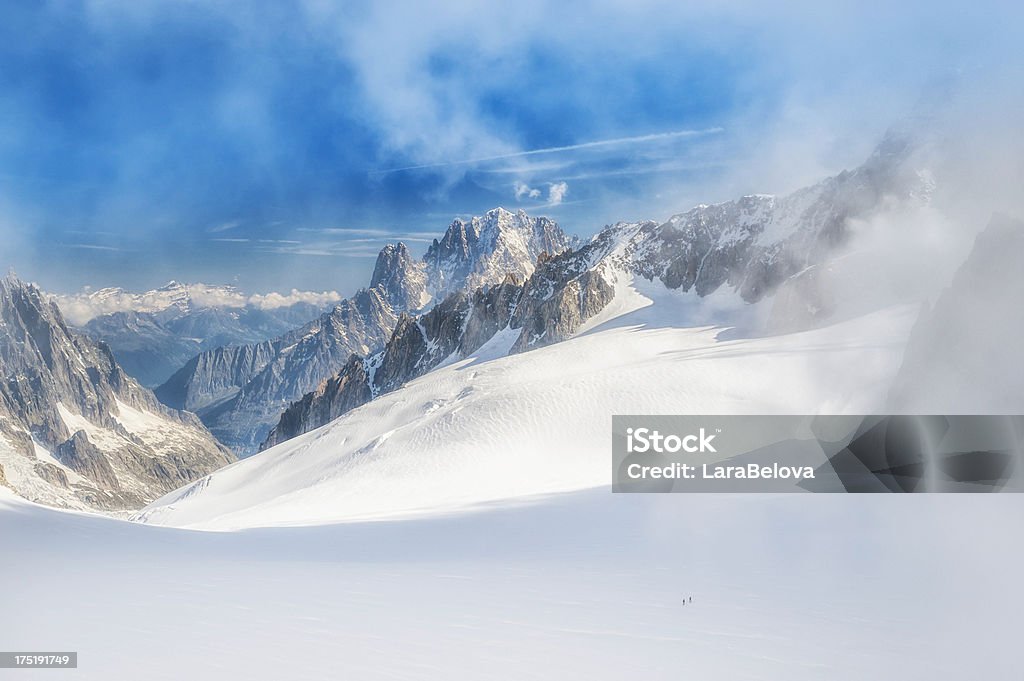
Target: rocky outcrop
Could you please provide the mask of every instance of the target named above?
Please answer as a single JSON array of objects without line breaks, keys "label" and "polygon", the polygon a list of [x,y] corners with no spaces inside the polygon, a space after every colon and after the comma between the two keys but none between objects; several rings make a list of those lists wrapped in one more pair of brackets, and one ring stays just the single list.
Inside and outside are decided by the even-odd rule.
[{"label": "rocky outcrop", "polygon": [[[523,284],[515,274],[510,274],[498,285],[476,290],[472,296],[470,311],[465,321],[458,348],[460,355],[475,352],[499,332],[507,327],[516,310],[523,292]],[[543,253],[540,258],[542,262],[547,256]]]},{"label": "rocky outcrop", "polygon": [[282,415],[278,424],[269,435],[264,446],[271,446],[279,440],[284,441],[305,432],[303,424],[313,422],[327,422],[369,401],[372,397],[363,359],[357,355],[352,355],[350,359],[339,373],[320,384],[317,389],[307,394],[300,400],[289,407]]},{"label": "rocky outcrop", "polygon": [[526,284],[510,320],[510,327],[521,330],[510,352],[519,352],[563,341],[577,332],[584,322],[605,307],[614,298],[614,291],[606,276],[605,267],[587,268],[591,248],[580,252],[570,252],[551,258],[541,258],[534,274]]},{"label": "rocky outcrop", "polygon": [[70,488],[70,484],[67,475],[64,470],[53,464],[46,462],[36,462],[33,467],[33,470],[37,476],[45,482],[52,486],[62,490],[66,490]]},{"label": "rocky outcrop", "polygon": [[107,346],[70,331],[56,305],[36,288],[9,275],[0,281],[0,443],[0,458],[9,486],[23,496],[45,504],[125,512],[234,460],[228,451],[218,444],[195,416],[167,408],[120,368]]},{"label": "rocky outcrop", "polygon": [[54,452],[55,458],[73,471],[89,479],[102,489],[119,490],[120,484],[112,467],[101,450],[90,442],[85,430],[78,430],[67,440],[59,445]]}]

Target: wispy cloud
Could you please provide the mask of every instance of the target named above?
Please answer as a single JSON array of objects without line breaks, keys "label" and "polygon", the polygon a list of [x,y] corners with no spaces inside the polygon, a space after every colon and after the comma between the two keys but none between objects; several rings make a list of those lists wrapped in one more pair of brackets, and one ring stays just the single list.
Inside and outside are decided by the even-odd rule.
[{"label": "wispy cloud", "polygon": [[102,251],[117,252],[124,251],[125,249],[118,247],[104,245],[80,243],[61,243],[60,246],[67,248]]},{"label": "wispy cloud", "polygon": [[359,258],[376,258],[380,249],[371,248],[361,245],[352,245],[348,239],[340,241],[324,241],[312,243],[294,243],[261,244],[257,246],[258,250],[269,253],[293,256],[340,257]]},{"label": "wispy cloud", "polygon": [[353,234],[364,235],[364,234],[387,235],[391,233],[387,230],[374,228],[353,228],[331,227],[325,227],[323,228],[300,228],[296,231],[304,232],[308,232],[326,234]]},{"label": "wispy cloud", "polygon": [[226,222],[210,227],[207,231],[210,233],[220,233],[234,229],[238,227],[242,224],[240,220],[234,220]]},{"label": "wispy cloud", "polygon": [[652,143],[720,133],[725,130],[721,126],[696,130],[684,130],[592,141],[569,145],[549,147],[482,157],[406,166],[372,171],[376,174],[380,174],[463,165],[470,165],[539,155],[564,153],[595,149]]},{"label": "wispy cloud", "polygon": [[565,175],[563,179],[567,181],[577,181],[590,180],[614,177],[625,177],[641,175],[669,174],[696,171],[720,171],[735,164],[735,161],[724,159],[718,162],[698,163],[644,163],[622,169],[589,171],[576,174]]},{"label": "wispy cloud", "polygon": [[473,169],[475,173],[490,174],[521,175],[528,175],[541,172],[557,171],[572,167],[576,162],[572,159],[564,159],[555,161],[530,161],[518,164],[504,164]]},{"label": "wispy cloud", "polygon": [[299,228],[298,231],[325,235],[342,236],[351,235],[358,238],[347,239],[343,241],[351,243],[365,243],[376,242],[381,243],[398,240],[412,242],[430,243],[438,235],[438,231],[419,231],[411,232],[374,228]]}]

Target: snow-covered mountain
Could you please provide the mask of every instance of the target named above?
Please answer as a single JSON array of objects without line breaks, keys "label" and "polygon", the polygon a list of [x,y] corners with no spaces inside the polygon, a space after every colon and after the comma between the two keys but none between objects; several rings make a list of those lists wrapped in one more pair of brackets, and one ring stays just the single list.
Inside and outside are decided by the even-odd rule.
[{"label": "snow-covered mountain", "polygon": [[466,221],[459,219],[454,220],[441,240],[434,239],[423,259],[427,273],[430,294],[435,298],[440,299],[453,292],[465,290],[472,291],[480,287],[501,282],[509,273],[522,280],[532,275],[535,261],[542,253],[556,254],[575,244],[562,231],[555,222],[545,217],[531,217],[521,210],[514,213],[498,208]]},{"label": "snow-covered mountain", "polygon": [[343,369],[353,354],[365,356],[381,349],[392,335],[402,314],[429,309],[450,291],[502,282],[506,275],[529,276],[541,254],[562,252],[572,242],[553,221],[497,208],[469,221],[455,220],[440,240],[434,240],[423,259],[415,260],[403,243],[386,246],[378,255],[370,285],[309,324],[263,343],[220,348],[198,354],[155,391],[158,397],[168,405],[195,411],[221,441],[242,455],[255,452],[288,406]]},{"label": "snow-covered mountain", "polygon": [[108,344],[125,371],[148,387],[160,385],[197,353],[222,346],[255,343],[278,336],[307,322],[341,298],[338,294],[294,291],[286,295],[276,294],[247,296],[234,287],[172,282],[160,288],[142,293],[133,293],[120,288],[108,288],[55,298],[66,318],[85,333]]},{"label": "snow-covered mountain", "polygon": [[[828,262],[848,240],[850,220],[868,220],[875,212],[892,210],[893,206],[927,202],[931,189],[930,176],[912,163],[915,147],[910,137],[891,131],[863,165],[783,197],[755,195],[716,205],[700,205],[665,222],[622,223],[606,228],[582,247],[539,257],[533,267],[510,273],[499,283],[486,284],[472,291],[457,291],[419,317],[402,316],[386,346],[375,355],[350,359],[340,371],[287,409],[263,446],[269,447],[316,428],[379,395],[398,388],[449,359],[467,356],[500,332],[512,338],[508,351],[515,353],[566,340],[614,300],[616,281],[637,276],[700,299],[717,292],[734,298],[733,306],[755,303],[784,286],[800,291],[786,295],[787,316],[820,317],[828,309],[810,284],[794,285],[810,269]],[[448,244],[467,229],[467,224],[456,221],[443,243]],[[465,249],[432,246],[426,257],[429,262],[440,251],[461,254]],[[698,322],[693,317],[682,322],[685,327]]]},{"label": "snow-covered mountain", "polygon": [[164,493],[227,464],[234,458],[193,415],[174,411],[160,404],[155,397],[122,370],[106,345],[71,331],[57,306],[37,288],[10,275],[0,281],[0,423],[0,476],[8,487],[27,499],[58,506],[116,511],[133,510]]}]

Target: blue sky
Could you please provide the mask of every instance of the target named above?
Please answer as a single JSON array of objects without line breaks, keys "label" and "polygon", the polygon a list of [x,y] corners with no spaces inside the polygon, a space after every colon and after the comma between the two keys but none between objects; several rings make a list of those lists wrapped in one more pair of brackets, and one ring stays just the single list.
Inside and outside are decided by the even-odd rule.
[{"label": "blue sky", "polygon": [[754,191],[784,191],[858,162],[888,124],[906,112],[926,84],[956,69],[990,69],[1016,59],[1021,13],[1012,3],[754,3],[603,2],[575,3],[522,0],[514,3],[150,2],[5,3],[0,10],[0,239],[0,262],[58,292],[87,285],[155,286],[169,279],[239,284],[252,292],[295,287],[349,291],[365,281],[377,250],[386,240],[402,238],[419,251],[457,215],[475,214],[497,205],[550,215],[581,236],[619,219],[662,218],[691,206]]}]

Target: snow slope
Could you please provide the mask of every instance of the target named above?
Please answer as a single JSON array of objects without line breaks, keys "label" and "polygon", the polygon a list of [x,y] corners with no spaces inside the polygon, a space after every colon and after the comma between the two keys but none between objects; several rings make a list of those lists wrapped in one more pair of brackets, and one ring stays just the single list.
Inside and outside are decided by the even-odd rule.
[{"label": "snow slope", "polygon": [[152,524],[221,530],[261,526],[311,524],[449,510],[465,506],[609,485],[611,414],[666,413],[870,413],[880,409],[915,311],[900,307],[824,329],[786,336],[721,340],[721,327],[679,328],[694,314],[685,302],[694,298],[620,274],[614,303],[573,339],[541,349],[502,358],[509,334],[500,334],[474,356],[446,365],[320,428],[217,472],[152,503],[137,518]]},{"label": "snow slope", "polygon": [[0,488],[0,534],[8,546],[0,570],[6,588],[0,615],[0,639],[9,650],[78,650],[79,669],[42,675],[86,681],[148,681],[412,680],[734,680],[922,681],[1017,678],[1024,599],[1019,577],[1024,566],[1019,535],[1023,495],[614,495],[603,489],[561,495],[536,503],[440,517],[214,533],[154,527],[45,509],[4,495]]}]

